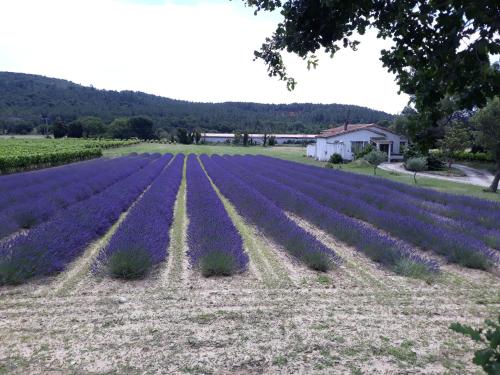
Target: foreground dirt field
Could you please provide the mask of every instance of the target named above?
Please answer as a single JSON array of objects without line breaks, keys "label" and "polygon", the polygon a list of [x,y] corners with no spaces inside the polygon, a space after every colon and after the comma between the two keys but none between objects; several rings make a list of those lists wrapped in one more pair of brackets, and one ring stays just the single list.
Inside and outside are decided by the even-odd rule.
[{"label": "foreground dirt field", "polygon": [[[432,284],[393,275],[381,269],[362,256],[312,227],[307,227],[343,257],[344,263],[328,274],[317,274],[287,259],[278,248],[247,226],[254,241],[250,243],[251,267],[247,273],[230,279],[203,279],[188,267],[183,256],[183,240],[174,242],[170,250],[171,259],[146,280],[128,283],[93,276],[86,272],[86,258],[59,278],[17,287],[3,287],[0,293],[0,373],[117,373],[138,374],[149,373],[236,374],[261,373],[377,373],[398,374],[421,373],[439,374],[444,373],[461,374],[480,373],[479,368],[471,363],[473,344],[466,338],[452,332],[447,328],[454,321],[478,324],[500,312],[500,282],[497,276],[485,272],[466,270],[453,266],[444,266],[443,274]],[[96,253],[94,246],[85,255],[91,257]]]}]

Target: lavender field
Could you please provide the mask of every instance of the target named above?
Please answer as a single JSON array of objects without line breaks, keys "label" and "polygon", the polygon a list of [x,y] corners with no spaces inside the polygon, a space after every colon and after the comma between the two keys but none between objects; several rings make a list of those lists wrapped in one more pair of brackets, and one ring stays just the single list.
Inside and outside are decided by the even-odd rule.
[{"label": "lavender field", "polygon": [[347,373],[381,372],[467,373],[476,370],[471,361],[473,343],[448,331],[451,322],[479,323],[500,309],[500,204],[397,183],[385,179],[307,165],[264,156],[133,154],[124,157],[96,159],[37,171],[0,176],[0,342],[0,372],[61,372],[242,373],[264,372]]}]

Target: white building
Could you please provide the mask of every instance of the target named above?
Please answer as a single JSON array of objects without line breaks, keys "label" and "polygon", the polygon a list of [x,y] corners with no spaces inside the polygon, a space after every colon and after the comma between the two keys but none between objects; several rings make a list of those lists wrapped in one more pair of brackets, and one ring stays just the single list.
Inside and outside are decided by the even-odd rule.
[{"label": "white building", "polygon": [[402,159],[401,148],[407,144],[407,138],[375,124],[345,124],[345,125],[325,130],[316,136],[316,143],[307,146],[307,156],[321,161],[325,161],[329,160],[330,156],[335,153],[340,154],[344,160],[354,160],[355,154],[361,150],[369,144],[371,144],[379,150],[387,153],[389,161]]},{"label": "white building", "polygon": [[[311,134],[266,134],[268,140],[270,136],[274,136],[278,144],[282,144],[288,141],[296,142],[297,141],[304,142],[308,142],[315,141],[317,135]],[[203,142],[210,143],[217,143],[232,142],[234,138],[234,133],[202,133],[201,138]],[[264,134],[249,134],[249,139],[251,139],[254,143],[263,144]]]}]

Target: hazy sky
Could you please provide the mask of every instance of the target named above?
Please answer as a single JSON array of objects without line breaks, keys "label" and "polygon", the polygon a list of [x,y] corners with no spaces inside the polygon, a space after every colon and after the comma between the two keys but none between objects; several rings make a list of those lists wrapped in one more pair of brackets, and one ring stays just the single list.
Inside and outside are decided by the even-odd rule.
[{"label": "hazy sky", "polygon": [[24,72],[71,80],[77,83],[113,90],[135,90],[178,99],[209,102],[234,101],[248,101],[270,103],[310,102],[356,104],[395,113],[400,112],[408,100],[406,95],[397,95],[398,88],[392,75],[386,72],[379,59],[381,49],[388,46],[388,42],[377,40],[372,32],[364,36],[359,51],[342,50],[332,59],[323,55],[317,70],[307,71],[305,62],[294,56],[286,57],[289,71],[299,82],[294,92],[288,92],[284,83],[267,76],[265,66],[262,61],[253,62],[253,53],[272,32],[280,18],[278,13],[253,15],[253,9],[246,8],[241,0],[86,0],[0,0],[0,71]]}]

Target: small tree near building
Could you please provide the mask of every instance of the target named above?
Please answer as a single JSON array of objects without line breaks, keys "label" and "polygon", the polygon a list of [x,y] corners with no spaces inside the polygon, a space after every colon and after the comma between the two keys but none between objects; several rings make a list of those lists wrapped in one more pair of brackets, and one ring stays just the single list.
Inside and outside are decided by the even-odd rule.
[{"label": "small tree near building", "polygon": [[441,148],[444,155],[448,164],[448,168],[450,169],[454,161],[454,157],[455,153],[462,152],[467,148],[470,143],[470,135],[468,131],[464,128],[454,123],[454,125],[447,127],[445,131],[445,136],[441,143]]},{"label": "small tree near building", "polygon": [[379,165],[386,161],[387,161],[387,154],[383,152],[376,150],[374,150],[369,153],[363,157],[373,168],[374,170],[374,175],[376,175],[376,170]]},{"label": "small tree near building", "polygon": [[270,136],[268,140],[268,145],[271,146],[275,146],[277,143],[275,136]]},{"label": "small tree near building", "polygon": [[193,133],[193,139],[196,144],[200,144],[201,138],[201,131],[197,129],[195,129]]},{"label": "small tree near building", "polygon": [[415,158],[409,158],[405,163],[405,168],[410,171],[414,171],[414,176],[413,174],[415,184],[417,184],[417,181],[416,176],[418,172],[421,172],[427,170],[427,159],[424,157],[417,157]]},{"label": "small tree near building", "polygon": [[242,140],[242,138],[241,133],[237,132],[234,133],[233,144],[236,145],[240,145]]},{"label": "small tree near building", "polygon": [[243,135],[243,144],[244,146],[248,146],[249,144],[249,136],[248,132],[245,131]]}]

